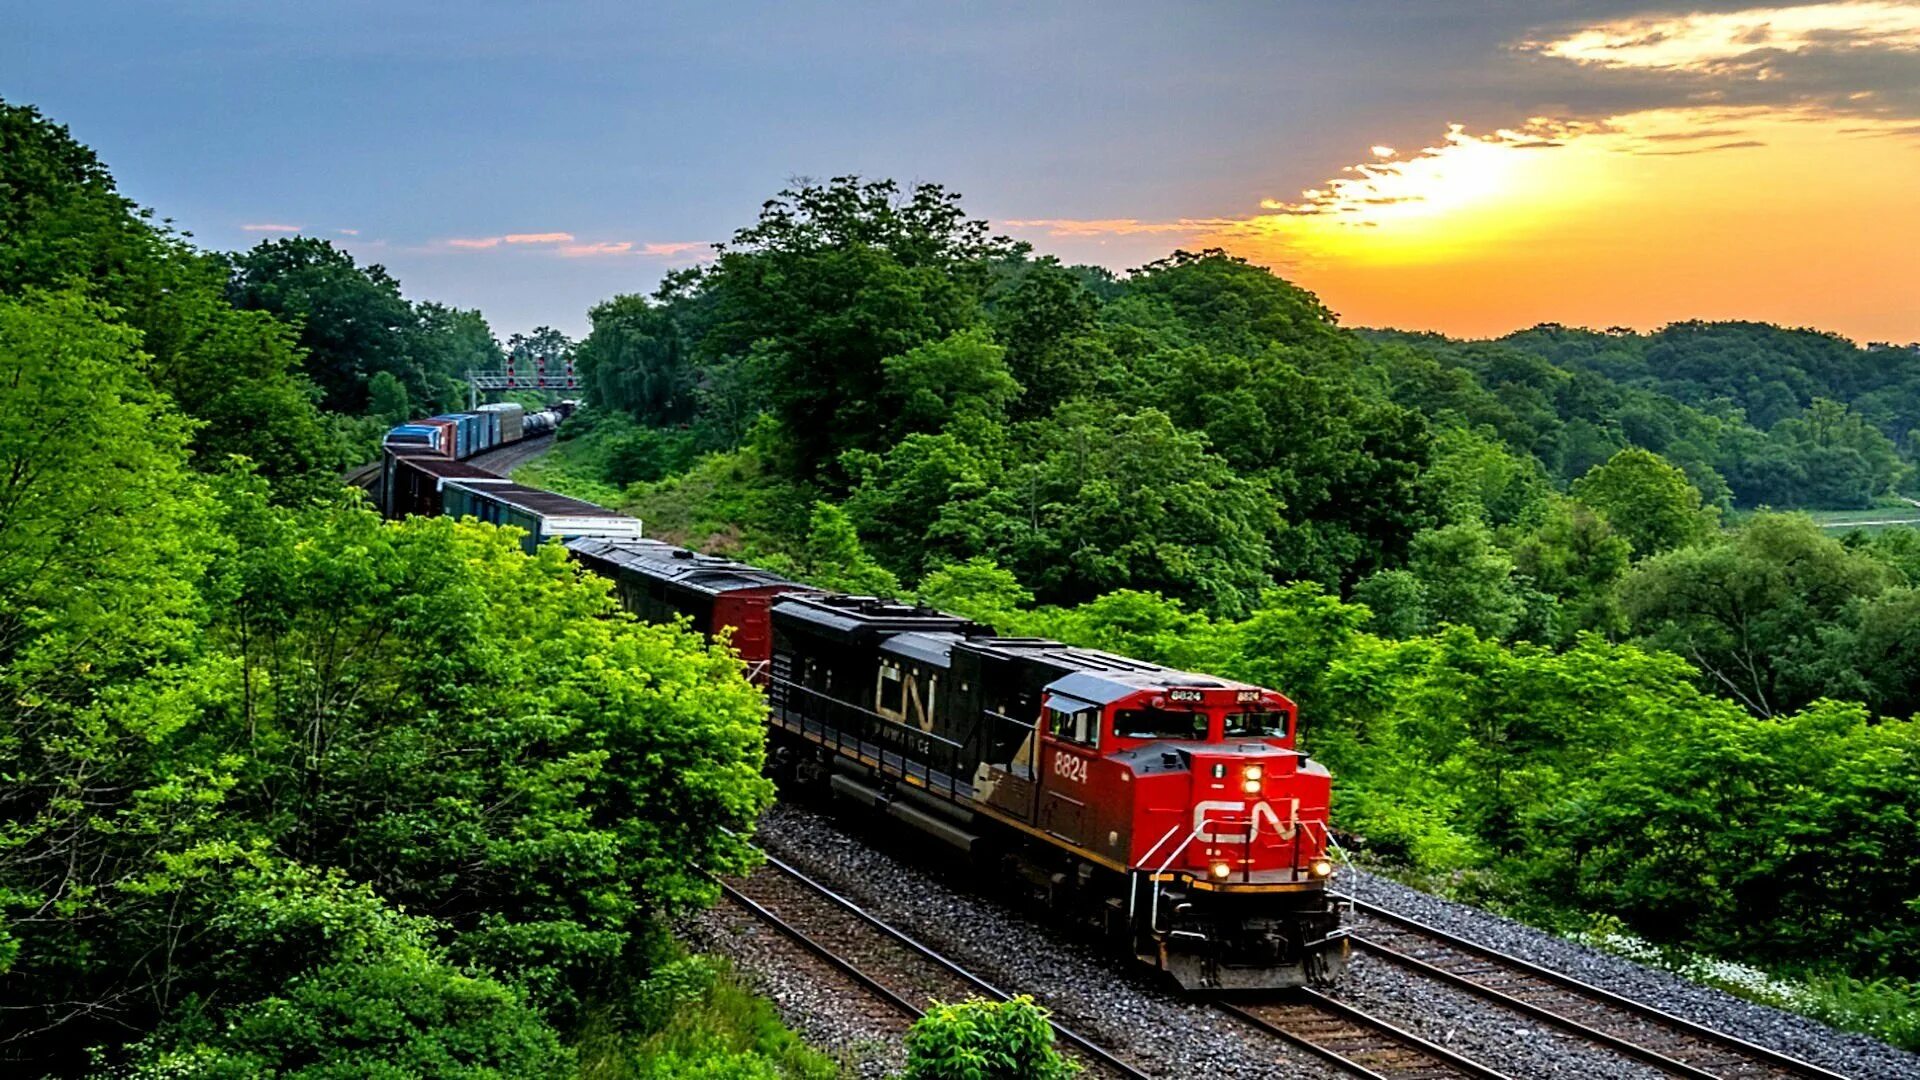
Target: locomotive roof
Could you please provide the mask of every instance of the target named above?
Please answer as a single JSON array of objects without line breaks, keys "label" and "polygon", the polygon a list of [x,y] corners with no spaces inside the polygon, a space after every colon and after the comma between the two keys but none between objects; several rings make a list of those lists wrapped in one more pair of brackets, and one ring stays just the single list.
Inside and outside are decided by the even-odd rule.
[{"label": "locomotive roof", "polygon": [[786,586],[799,590],[807,588],[772,572],[727,558],[698,553],[685,548],[650,539],[628,539],[614,540],[583,538],[568,542],[568,548],[584,556],[595,557],[634,573],[708,594]]}]

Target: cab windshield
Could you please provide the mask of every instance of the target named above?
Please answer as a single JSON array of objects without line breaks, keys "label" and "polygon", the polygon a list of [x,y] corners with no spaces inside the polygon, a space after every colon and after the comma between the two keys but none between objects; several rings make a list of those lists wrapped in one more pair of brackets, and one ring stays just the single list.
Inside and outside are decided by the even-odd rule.
[{"label": "cab windshield", "polygon": [[1251,711],[1230,713],[1225,716],[1224,735],[1230,738],[1283,738],[1287,735],[1288,714],[1280,711]]},{"label": "cab windshield", "polygon": [[1153,708],[1118,710],[1115,715],[1115,735],[1129,738],[1160,738],[1205,740],[1208,736],[1210,720],[1208,713],[1197,711],[1178,711]]}]

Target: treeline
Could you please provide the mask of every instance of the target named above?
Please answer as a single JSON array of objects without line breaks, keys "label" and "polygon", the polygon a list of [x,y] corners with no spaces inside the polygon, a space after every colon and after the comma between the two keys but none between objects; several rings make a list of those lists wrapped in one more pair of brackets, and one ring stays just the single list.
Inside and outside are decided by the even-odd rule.
[{"label": "treeline", "polygon": [[1833,336],[1748,324],[1681,324],[1651,335],[1540,328],[1490,343],[1342,329],[1312,294],[1221,252],[1177,253],[1123,277],[1038,257],[966,217],[951,192],[845,178],[783,191],[707,265],[671,276],[653,297],[623,296],[596,307],[578,358],[593,403],[536,475],[622,503],[661,535],[732,551],[832,588],[916,595],[996,624],[1275,685],[1301,700],[1308,748],[1337,769],[1337,817],[1377,855],[1545,919],[1614,915],[1648,937],[1838,979],[1882,979],[1893,1020],[1849,1020],[1904,1039],[1920,1037],[1903,979],[1914,977],[1920,752],[1911,718],[1920,701],[1920,531],[1832,537],[1799,515],[1730,513],[1736,503],[1853,503],[1901,490],[1911,474],[1920,359],[1911,348],[1858,348]]},{"label": "treeline", "polygon": [[530,558],[500,529],[439,519],[383,523],[333,475],[350,457],[349,414],[383,396],[434,401],[466,354],[497,350],[476,314],[403,302],[390,279],[315,241],[276,241],[233,259],[199,250],[124,199],[93,155],[31,110],[0,105],[0,1058],[22,1075],[199,1076],[679,1075],[766,1072],[823,1078],[836,1072],[707,962],[677,955],[666,921],[714,895],[705,873],[746,866],[745,831],[772,797],[761,772],[763,703],[731,655],[677,629],[636,624],[554,547]]},{"label": "treeline", "polygon": [[[380,431],[393,423],[466,405],[465,372],[498,368],[506,353],[480,312],[404,298],[398,282],[380,265],[364,265],[326,240],[302,236],[266,240],[244,253],[209,252],[120,193],[97,155],[32,108],[0,103],[0,279],[8,289],[73,289],[114,310],[114,319],[140,333],[140,349],[152,359],[154,379],[193,421],[190,449],[202,467],[236,453],[251,459],[283,499],[330,490],[329,474],[375,459]],[[510,339],[507,347],[529,355],[563,356],[572,344],[550,327]]]}]

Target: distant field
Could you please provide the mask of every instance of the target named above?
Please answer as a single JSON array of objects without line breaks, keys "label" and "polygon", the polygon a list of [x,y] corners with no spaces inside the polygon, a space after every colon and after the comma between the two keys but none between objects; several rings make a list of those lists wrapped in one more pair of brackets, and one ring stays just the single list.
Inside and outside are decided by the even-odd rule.
[{"label": "distant field", "polygon": [[[1881,506],[1863,509],[1829,510],[1810,510],[1798,511],[1806,514],[1823,528],[1838,531],[1859,528],[1869,531],[1895,527],[1920,527],[1920,507],[1902,504],[1891,506]],[[1750,511],[1732,515],[1735,520],[1750,516]]]}]

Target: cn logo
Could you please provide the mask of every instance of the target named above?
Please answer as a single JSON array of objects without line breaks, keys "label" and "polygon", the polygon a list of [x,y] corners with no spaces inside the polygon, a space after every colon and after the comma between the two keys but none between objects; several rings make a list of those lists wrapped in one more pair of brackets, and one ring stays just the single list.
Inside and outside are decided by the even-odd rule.
[{"label": "cn logo", "polygon": [[1282,840],[1291,840],[1296,832],[1298,800],[1293,798],[1289,802],[1289,817],[1284,821],[1267,801],[1253,803],[1248,827],[1245,832],[1230,832],[1212,831],[1213,822],[1209,821],[1209,815],[1217,812],[1238,816],[1247,813],[1248,804],[1240,801],[1218,800],[1203,801],[1195,805],[1193,821],[1196,838],[1204,843],[1249,843],[1260,834],[1263,821]]}]

